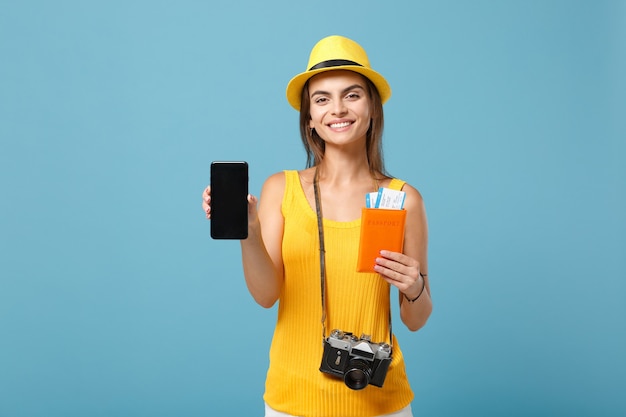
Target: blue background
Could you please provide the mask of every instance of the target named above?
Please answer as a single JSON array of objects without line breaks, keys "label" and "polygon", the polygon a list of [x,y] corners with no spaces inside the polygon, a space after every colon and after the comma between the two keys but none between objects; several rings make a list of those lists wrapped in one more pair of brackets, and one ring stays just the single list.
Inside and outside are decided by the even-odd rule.
[{"label": "blue background", "polygon": [[298,115],[287,103],[283,92],[288,79],[305,68],[311,46],[324,35],[341,34],[359,41],[368,51],[372,63],[391,83],[394,94],[386,106],[385,152],[389,171],[420,189],[426,201],[430,228],[430,272],[435,310],[427,326],[416,334],[395,326],[407,358],[409,377],[416,393],[415,416],[626,416],[626,237],[626,1],[388,1],[301,2],[177,1],[1,1],[0,6],[0,417],[262,415],[262,396],[269,344],[277,310],[257,307],[244,286],[238,242],[212,241],[200,204],[211,160],[234,159],[250,162],[250,190],[257,195],[265,178],[278,170],[304,168],[305,158],[298,135]]}]

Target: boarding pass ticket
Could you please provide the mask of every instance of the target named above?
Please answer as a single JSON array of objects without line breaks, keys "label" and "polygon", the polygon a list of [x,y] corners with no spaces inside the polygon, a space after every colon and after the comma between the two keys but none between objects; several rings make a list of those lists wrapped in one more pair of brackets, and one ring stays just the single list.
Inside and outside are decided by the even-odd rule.
[{"label": "boarding pass ticket", "polygon": [[366,194],[366,207],[369,208],[394,209],[403,209],[406,193],[402,191],[385,188],[381,188],[376,192]]}]

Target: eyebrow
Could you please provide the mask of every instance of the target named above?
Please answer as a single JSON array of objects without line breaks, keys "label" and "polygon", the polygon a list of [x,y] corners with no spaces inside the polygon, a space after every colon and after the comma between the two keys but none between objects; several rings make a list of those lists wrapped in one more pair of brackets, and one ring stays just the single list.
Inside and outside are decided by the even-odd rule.
[{"label": "eyebrow", "polygon": [[[359,89],[363,91],[366,91],[364,87],[362,85],[358,84],[354,84],[342,90],[342,94],[348,93],[347,92],[355,89]],[[330,93],[326,91],[318,90],[312,93],[311,93],[310,97],[312,97],[316,95],[330,95]]]}]

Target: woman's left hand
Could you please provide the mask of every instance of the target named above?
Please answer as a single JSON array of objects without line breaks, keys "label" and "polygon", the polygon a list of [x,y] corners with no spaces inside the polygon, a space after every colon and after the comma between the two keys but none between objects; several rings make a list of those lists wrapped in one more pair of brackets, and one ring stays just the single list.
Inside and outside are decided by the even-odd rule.
[{"label": "woman's left hand", "polygon": [[396,287],[410,299],[417,297],[422,288],[423,284],[420,278],[420,265],[417,260],[401,253],[382,250],[378,258],[376,258],[376,264],[374,268],[388,283]]}]

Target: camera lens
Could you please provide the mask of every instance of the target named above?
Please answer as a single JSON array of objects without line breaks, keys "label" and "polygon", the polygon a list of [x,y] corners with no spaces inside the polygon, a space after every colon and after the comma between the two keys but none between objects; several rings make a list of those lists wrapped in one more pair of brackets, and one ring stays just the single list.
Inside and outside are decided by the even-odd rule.
[{"label": "camera lens", "polygon": [[350,388],[354,390],[360,390],[364,388],[369,384],[371,377],[371,369],[368,363],[362,360],[356,359],[350,361],[348,369],[344,375],[344,381],[346,385]]}]

